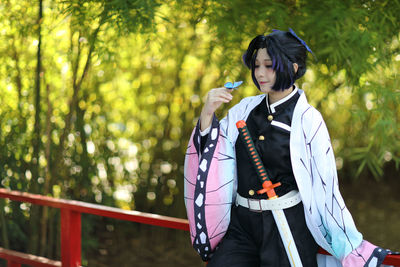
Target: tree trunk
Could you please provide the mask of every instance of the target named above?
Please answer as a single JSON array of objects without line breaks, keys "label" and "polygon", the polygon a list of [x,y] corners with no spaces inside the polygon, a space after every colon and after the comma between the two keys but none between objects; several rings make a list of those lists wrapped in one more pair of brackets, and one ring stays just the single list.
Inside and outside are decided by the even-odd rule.
[{"label": "tree trunk", "polygon": [[[75,112],[75,108],[78,102],[79,93],[82,84],[87,75],[89,69],[91,65],[92,56],[95,48],[96,41],[102,25],[106,22],[107,13],[103,13],[100,21],[98,26],[92,34],[90,40],[90,45],[87,57],[83,71],[79,79],[77,73],[79,68],[80,56],[80,45],[78,39],[78,54],[75,62],[71,62],[74,67],[73,78],[73,93],[72,97],[69,102],[69,111],[65,119],[65,126],[63,131],[60,137],[60,141],[55,153],[54,162],[54,166],[52,169],[52,178],[58,172],[62,169],[63,164],[63,160],[62,160],[64,148],[64,143],[67,137],[71,130],[72,124],[72,118]],[[71,52],[72,50],[73,42],[71,38]]]},{"label": "tree trunk", "polygon": [[[89,190],[91,183],[89,179],[90,161],[88,154],[87,147],[87,142],[86,133],[84,129],[84,120],[85,110],[80,108],[79,104],[77,102],[76,107],[76,116],[77,114],[76,127],[80,135],[80,141],[82,148],[82,153],[80,157],[80,163],[79,163],[82,168],[82,170],[79,176],[80,181],[77,181],[77,190],[75,191],[76,197],[84,201],[86,200],[89,193]],[[86,102],[87,97],[83,95],[82,99]]]},{"label": "tree trunk", "polygon": [[[49,96],[50,92],[49,86],[47,83],[46,88],[46,100],[47,104],[46,123],[46,135],[47,139],[45,147],[45,155],[47,163],[45,169],[45,176],[44,189],[43,194],[46,195],[50,193],[51,178],[52,178],[50,171],[51,153],[51,125],[52,107]],[[48,242],[47,235],[48,231],[47,227],[49,219],[49,207],[43,207],[43,211],[40,224],[41,229],[40,248],[40,256],[46,256],[47,246]]]},{"label": "tree trunk", "polygon": [[5,249],[9,249],[9,241],[7,231],[7,226],[4,214],[5,201],[4,199],[0,199],[0,218],[2,239],[2,243]]},{"label": "tree trunk", "polygon": [[[39,10],[38,17],[38,37],[37,60],[35,80],[35,98],[34,102],[35,110],[35,117],[33,137],[32,143],[33,147],[32,168],[32,176],[30,188],[30,193],[39,193],[38,187],[39,167],[39,154],[41,145],[40,126],[40,114],[41,110],[40,105],[40,96],[41,70],[41,26],[43,18],[43,1],[39,0],[38,3]],[[39,231],[38,233],[39,213],[39,207],[36,205],[32,205],[30,213],[30,239],[28,252],[33,254],[37,254],[38,249]]]}]

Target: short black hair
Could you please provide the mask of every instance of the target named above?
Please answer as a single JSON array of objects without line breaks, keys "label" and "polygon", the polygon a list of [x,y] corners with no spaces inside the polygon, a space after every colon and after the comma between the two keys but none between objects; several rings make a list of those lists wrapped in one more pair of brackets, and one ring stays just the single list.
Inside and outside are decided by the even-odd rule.
[{"label": "short black hair", "polygon": [[[255,77],[254,71],[255,67],[255,61],[258,49],[266,48],[269,55],[272,61],[272,67],[276,74],[276,81],[272,88],[273,90],[277,91],[284,90],[293,86],[294,82],[305,74],[306,70],[307,49],[300,41],[289,32],[276,30],[266,36],[262,35],[256,36],[250,43],[247,50],[243,56],[243,60],[245,64],[251,71],[253,81],[258,88],[260,88]],[[297,73],[294,71],[293,63],[297,63],[298,67]]]}]

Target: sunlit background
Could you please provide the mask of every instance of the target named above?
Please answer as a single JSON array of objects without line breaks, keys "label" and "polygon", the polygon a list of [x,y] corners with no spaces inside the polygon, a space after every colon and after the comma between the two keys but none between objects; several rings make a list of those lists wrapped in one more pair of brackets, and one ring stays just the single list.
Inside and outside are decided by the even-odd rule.
[{"label": "sunlit background", "polygon": [[[240,59],[250,40],[258,34],[266,34],[275,29],[287,30],[290,26],[310,46],[315,55],[308,58],[308,72],[296,85],[306,91],[308,99],[323,115],[331,135],[343,194],[365,238],[382,246],[400,250],[399,212],[400,116],[400,3],[396,1],[361,0],[357,1],[335,0],[288,1],[202,0],[197,1],[61,0],[54,1],[2,0],[0,4],[0,185],[10,189],[184,218],[183,185],[183,159],[189,136],[198,118],[206,92],[229,81],[243,80],[244,84],[235,94],[232,104],[219,110],[217,116],[222,117],[230,107],[243,97],[259,93]],[[0,198],[0,246],[54,258],[59,257],[58,236],[59,215],[55,210],[46,211],[28,204],[13,203]],[[108,247],[104,232],[114,236],[141,236],[145,239],[154,238],[153,228],[144,231],[142,225],[122,224],[118,229],[127,234],[115,233],[117,222],[88,217],[84,220],[83,235],[84,265],[103,266],[97,260],[103,256],[112,257],[111,248],[121,241],[112,240]],[[161,254],[178,247],[190,247],[188,233],[183,233],[168,248],[160,248]],[[175,259],[171,266],[187,266],[177,252],[171,254],[169,260]],[[162,244],[175,235],[163,233],[157,241]],[[189,248],[186,257],[197,260],[196,253]],[[135,241],[140,245],[148,241]]]}]

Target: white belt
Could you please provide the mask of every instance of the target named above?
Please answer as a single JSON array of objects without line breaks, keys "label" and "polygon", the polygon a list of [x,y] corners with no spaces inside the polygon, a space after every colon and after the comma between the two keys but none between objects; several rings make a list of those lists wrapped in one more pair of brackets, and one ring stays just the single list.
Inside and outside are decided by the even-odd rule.
[{"label": "white belt", "polygon": [[237,194],[236,199],[236,204],[250,209],[249,210],[256,212],[260,212],[268,210],[280,210],[292,207],[296,205],[301,202],[301,198],[299,193],[297,190],[293,190],[281,197],[274,199],[252,199],[243,197]]}]

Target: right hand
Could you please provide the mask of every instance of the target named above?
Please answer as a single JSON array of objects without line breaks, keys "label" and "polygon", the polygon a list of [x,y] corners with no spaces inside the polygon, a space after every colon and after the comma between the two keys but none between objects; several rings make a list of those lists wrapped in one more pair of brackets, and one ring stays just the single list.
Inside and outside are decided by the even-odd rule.
[{"label": "right hand", "polygon": [[222,104],[223,103],[229,103],[232,99],[233,98],[232,94],[231,94],[233,90],[231,89],[226,89],[225,87],[221,87],[219,88],[215,88],[210,90],[208,93],[206,101],[203,107],[202,113],[209,115],[212,115]]},{"label": "right hand", "polygon": [[200,118],[201,120],[201,130],[203,130],[209,127],[211,123],[213,114],[222,104],[223,103],[229,103],[233,98],[232,94],[231,94],[233,90],[232,89],[228,89],[224,87],[219,87],[221,88],[215,88],[211,89],[208,93],[207,98],[202,110]]}]

